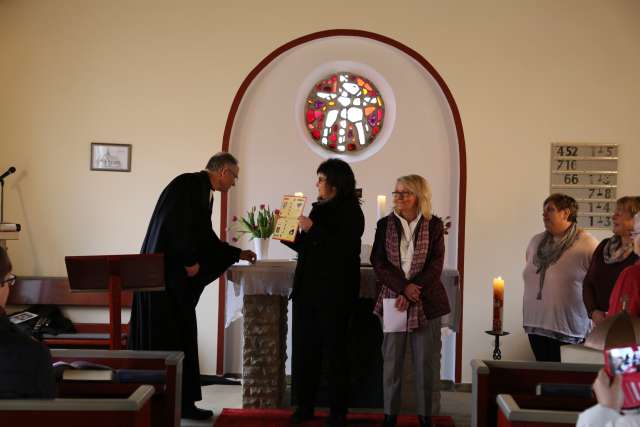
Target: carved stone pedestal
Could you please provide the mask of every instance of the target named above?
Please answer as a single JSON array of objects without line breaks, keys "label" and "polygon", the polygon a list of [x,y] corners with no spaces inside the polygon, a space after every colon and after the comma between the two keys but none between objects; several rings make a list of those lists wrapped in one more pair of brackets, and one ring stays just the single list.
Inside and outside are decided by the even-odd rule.
[{"label": "carved stone pedestal", "polygon": [[287,326],[287,305],[288,301],[286,297],[274,295],[244,295],[243,315],[244,319],[243,380],[243,408],[275,408],[282,407],[284,403],[286,386],[285,373]]}]

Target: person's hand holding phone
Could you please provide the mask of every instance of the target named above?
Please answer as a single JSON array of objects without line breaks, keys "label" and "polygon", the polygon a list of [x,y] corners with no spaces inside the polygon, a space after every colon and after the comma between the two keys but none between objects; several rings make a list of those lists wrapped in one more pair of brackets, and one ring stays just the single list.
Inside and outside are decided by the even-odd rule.
[{"label": "person's hand holding phone", "polygon": [[620,411],[624,402],[624,394],[622,388],[622,384],[621,375],[615,375],[612,381],[604,369],[600,369],[592,387],[595,395],[599,404],[610,408],[616,411]]}]

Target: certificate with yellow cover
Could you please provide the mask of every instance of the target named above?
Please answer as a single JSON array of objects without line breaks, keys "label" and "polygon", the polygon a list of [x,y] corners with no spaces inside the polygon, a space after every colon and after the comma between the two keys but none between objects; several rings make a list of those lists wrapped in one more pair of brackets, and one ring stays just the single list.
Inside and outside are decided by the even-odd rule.
[{"label": "certificate with yellow cover", "polygon": [[275,226],[275,230],[271,238],[291,242],[295,241],[295,237],[298,230],[298,217],[302,215],[306,201],[306,197],[288,195],[284,195],[278,220]]}]

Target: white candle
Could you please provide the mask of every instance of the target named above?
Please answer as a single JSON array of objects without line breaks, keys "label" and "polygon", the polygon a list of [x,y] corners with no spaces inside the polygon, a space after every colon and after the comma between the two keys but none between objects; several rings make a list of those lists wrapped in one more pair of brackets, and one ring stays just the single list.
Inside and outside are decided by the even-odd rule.
[{"label": "white candle", "polygon": [[386,196],[384,195],[378,195],[377,198],[377,218],[378,220],[382,218],[382,217],[386,215]]},{"label": "white candle", "polygon": [[301,192],[296,192],[295,191],[294,196],[298,197],[302,197],[305,195]]}]

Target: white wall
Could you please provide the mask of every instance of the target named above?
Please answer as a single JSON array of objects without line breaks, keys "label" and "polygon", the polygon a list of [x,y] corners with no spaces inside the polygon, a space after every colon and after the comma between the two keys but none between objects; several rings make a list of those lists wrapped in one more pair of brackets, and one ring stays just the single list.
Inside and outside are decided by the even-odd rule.
[{"label": "white wall", "polygon": [[[348,58],[359,65],[372,68],[386,80],[393,89],[394,94],[387,94],[380,88],[382,97],[395,98],[397,117],[388,141],[381,150],[369,158],[351,164],[357,179],[357,186],[363,190],[363,208],[366,224],[363,243],[373,244],[376,219],[376,195],[387,195],[388,208],[392,206],[391,194],[397,177],[415,172],[426,177],[432,185],[434,212],[439,215],[457,217],[458,187],[458,146],[451,112],[444,96],[432,77],[410,57],[397,49],[368,39],[349,37],[333,37],[304,44],[289,51],[274,61],[253,82],[242,101],[233,128],[229,148],[240,160],[241,178],[229,199],[229,224],[234,215],[240,216],[253,206],[265,203],[278,208],[283,196],[301,190],[309,199],[304,213],[308,213],[317,195],[316,184],[316,168],[327,157],[320,157],[306,145],[304,139],[311,140],[308,134],[299,131],[299,124],[304,120],[304,100],[315,81],[308,83],[306,78],[327,63]],[[447,241],[447,267],[456,269],[457,237],[457,225],[455,221]],[[294,253],[279,242],[273,242],[270,252],[270,258],[290,258]],[[385,122],[384,126],[391,127],[392,123]]]},{"label": "white wall", "polygon": [[[633,160],[639,158],[640,62],[640,3],[634,0],[588,1],[569,0],[460,2],[406,1],[400,6],[387,2],[349,3],[327,0],[322,8],[291,0],[262,5],[252,2],[221,3],[206,1],[170,2],[166,1],[2,0],[0,9],[0,170],[15,165],[19,172],[7,180],[5,218],[25,225],[22,241],[9,244],[17,274],[64,275],[63,255],[137,252],[158,194],[171,178],[182,171],[198,170],[211,154],[219,149],[227,113],[238,86],[250,70],[273,49],[300,35],[327,28],[355,28],[377,32],[402,42],[421,53],[443,75],[459,106],[467,144],[468,176],[463,363],[463,380],[470,381],[469,360],[490,357],[490,338],[482,332],[490,325],[490,280],[500,273],[506,280],[506,328],[514,333],[504,339],[503,358],[532,358],[521,326],[522,268],[525,246],[532,235],[541,230],[540,203],[548,193],[549,143],[553,141],[611,142],[621,144],[620,194],[640,193],[640,183]],[[133,143],[132,173],[89,172],[89,143],[93,141]],[[212,335],[217,329],[215,316],[200,322],[200,334]],[[203,299],[199,312],[216,313],[215,292]],[[201,359],[215,364],[215,346],[205,346]],[[301,184],[312,185],[307,166],[298,173]],[[241,183],[254,178],[242,171]]]},{"label": "white wall", "polygon": [[[347,71],[360,73],[378,86],[389,116],[396,112],[398,120],[385,119],[383,137],[386,131],[388,140],[377,139],[368,150],[374,149],[376,144],[384,146],[371,157],[356,162],[349,156],[343,157],[352,164],[358,185],[363,191],[365,226],[363,243],[373,244],[375,232],[377,194],[386,194],[389,208],[393,205],[391,195],[397,177],[411,173],[421,174],[430,181],[433,191],[433,208],[436,215],[457,217],[459,172],[458,159],[458,142],[450,108],[441,90],[430,74],[405,53],[393,47],[368,39],[352,37],[333,37],[313,41],[290,50],[273,61],[253,82],[242,101],[234,123],[229,148],[239,158],[242,178],[230,196],[228,218],[242,215],[253,206],[265,203],[278,208],[283,195],[301,191],[308,196],[307,215],[318,193],[315,187],[317,166],[326,158],[336,156],[325,151],[321,157],[304,142],[312,142],[304,126],[304,109],[306,97],[313,85],[333,71]],[[457,268],[457,231],[459,222],[455,220],[446,241],[447,268]],[[225,345],[225,359],[236,360],[225,367],[234,372],[241,372],[240,339],[235,339],[236,346]],[[288,259],[295,255],[289,248],[273,240],[268,254],[271,259]],[[241,334],[240,327],[227,329],[227,336]],[[449,350],[443,354],[453,364],[455,355]],[[387,91],[379,84],[383,82],[393,88]]]}]

